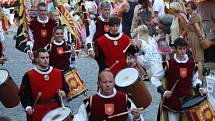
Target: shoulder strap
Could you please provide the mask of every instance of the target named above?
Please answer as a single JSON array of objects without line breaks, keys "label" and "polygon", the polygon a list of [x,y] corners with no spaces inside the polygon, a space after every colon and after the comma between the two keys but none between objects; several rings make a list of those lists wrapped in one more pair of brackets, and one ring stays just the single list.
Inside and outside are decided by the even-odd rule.
[{"label": "shoulder strap", "polygon": [[84,102],[87,113],[88,117],[90,117],[91,113],[90,111],[92,106],[92,100],[93,96],[90,96],[90,97],[83,100],[83,102]]}]

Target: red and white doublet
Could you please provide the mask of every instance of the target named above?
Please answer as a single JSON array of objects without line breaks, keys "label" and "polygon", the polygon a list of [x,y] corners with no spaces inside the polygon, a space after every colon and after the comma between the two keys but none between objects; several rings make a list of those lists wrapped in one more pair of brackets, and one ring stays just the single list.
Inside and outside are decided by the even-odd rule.
[{"label": "red and white doublet", "polygon": [[[90,114],[89,121],[101,121],[107,118],[108,116],[117,114],[122,112],[126,112],[127,110],[127,97],[124,93],[120,92],[117,92],[115,96],[109,99],[103,98],[98,95],[96,95],[92,96],[92,103],[90,109]],[[113,118],[107,121],[126,121],[127,117],[127,115],[123,115],[125,116],[120,116],[116,118]]]},{"label": "red and white doublet", "polygon": [[[134,121],[134,118],[132,114],[130,113],[127,115],[119,116],[114,118],[108,119],[108,116],[111,116],[136,108],[136,107],[132,101],[132,100],[128,98],[126,94],[122,92],[116,91],[116,89],[114,87],[113,94],[107,96],[101,94],[100,90],[98,90],[97,94],[94,95],[88,98],[84,99],[83,103],[80,107],[78,113],[75,115],[74,116],[73,121],[105,121],[103,120],[110,121]],[[138,121],[144,121],[143,117],[140,114],[140,118],[136,120]]]},{"label": "red and white doublet", "polygon": [[[21,86],[19,94],[20,96],[21,102],[24,108],[25,108],[28,106],[33,106],[34,110],[33,114],[31,115],[27,115],[27,121],[41,121],[45,114],[51,110],[52,110],[59,107],[59,103],[57,99],[58,95],[57,92],[59,89],[63,89],[64,85],[63,75],[61,71],[52,67],[51,67],[46,71],[42,71],[35,67],[35,68],[29,71],[24,75]],[[41,96],[39,97],[38,102],[34,105],[33,105],[37,97],[39,92],[41,92]]]},{"label": "red and white doublet", "polygon": [[177,85],[174,89],[173,95],[171,97],[164,100],[164,104],[166,108],[176,111],[182,110],[181,109],[182,102],[180,98],[188,97],[192,97],[193,96],[192,91],[193,91],[192,84],[192,80],[194,73],[195,63],[190,59],[186,62],[188,63],[178,63],[173,59],[172,59],[168,61],[169,65],[167,72],[167,79],[166,88],[167,90],[171,90],[172,89],[174,84],[175,84],[178,79],[179,81]]},{"label": "red and white doublet", "polygon": [[[118,59],[119,63],[114,66],[111,70],[111,72],[115,75],[122,69],[126,67],[127,66],[126,57],[127,59],[127,54],[122,52],[124,51],[123,50],[129,45],[130,41],[130,37],[122,33],[121,33],[116,37],[112,37],[107,34],[103,35],[103,36],[96,40],[98,45],[98,61],[97,59],[99,66],[100,70],[111,67]],[[103,53],[104,57],[105,58],[101,58],[100,56],[100,53]],[[106,64],[104,65],[100,64],[102,63]]]},{"label": "red and white doublet", "polygon": [[105,22],[104,19],[103,21],[101,17],[97,17],[96,22],[96,31],[94,37],[94,41],[105,34],[105,33],[109,32],[109,22]]},{"label": "red and white doublet", "polygon": [[30,27],[33,34],[33,39],[34,43],[33,44],[33,48],[32,50],[34,51],[40,48],[44,48],[49,42],[50,44],[50,42],[52,35],[54,26],[55,28],[56,23],[57,22],[52,19],[48,18],[47,17],[47,22],[41,23],[39,19],[39,16],[38,18],[31,21],[30,23]]},{"label": "red and white doublet", "polygon": [[105,21],[103,17],[101,16],[100,16],[96,18],[96,20],[91,22],[89,26],[89,31],[90,33],[89,34],[91,35],[87,36],[86,41],[86,45],[88,49],[92,49],[93,47],[93,43],[94,45],[95,49],[97,45],[96,44],[96,39],[97,39],[102,36],[106,33],[109,32],[109,22]]},{"label": "red and white doublet", "polygon": [[49,61],[51,66],[53,66],[53,67],[58,69],[63,70],[69,67],[70,63],[70,55],[72,54],[68,53],[64,53],[62,52],[68,51],[70,50],[68,46],[66,41],[62,41],[61,43],[58,43],[54,41],[53,43],[49,44],[49,50],[48,50],[50,53],[50,61]]}]

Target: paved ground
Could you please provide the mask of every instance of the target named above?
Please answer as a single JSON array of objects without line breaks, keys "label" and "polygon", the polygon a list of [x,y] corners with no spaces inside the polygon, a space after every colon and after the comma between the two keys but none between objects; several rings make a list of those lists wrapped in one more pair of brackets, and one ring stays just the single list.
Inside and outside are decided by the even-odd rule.
[{"label": "paved ground", "polygon": [[[26,71],[27,71],[33,67],[33,66],[27,56],[27,55],[15,49],[15,41],[12,39],[16,31],[16,28],[11,28],[11,30],[6,35],[6,39],[5,43],[6,47],[6,50],[5,55],[10,59],[2,66],[0,66],[0,68],[7,69],[10,73],[10,75],[16,83],[18,85],[20,85],[22,77]],[[94,93],[97,88],[96,85],[96,81],[97,77],[98,67],[96,63],[93,59],[81,57],[80,55],[77,60],[76,66],[77,70],[81,77],[85,82],[85,84],[88,90],[89,90],[88,95],[90,95]],[[158,109],[159,99],[159,95],[154,87],[155,86],[152,86],[150,82],[146,82],[146,84],[151,93],[153,99],[151,104],[149,107],[142,111],[142,113],[145,119],[145,121],[156,121],[157,107]],[[12,121],[26,121],[25,117],[25,113],[22,108],[20,104],[16,107],[8,109],[6,108],[0,103],[0,116],[5,116],[9,117]],[[86,96],[82,95],[70,102],[71,110],[72,108],[72,112],[74,115],[77,111],[79,106],[82,102],[82,101],[85,97]],[[207,66],[211,66],[210,64]]]},{"label": "paved ground", "polygon": [[[21,85],[21,80],[24,73],[33,67],[33,66],[27,56],[27,55],[15,49],[15,42],[13,39],[13,37],[16,31],[16,28],[14,27],[5,35],[6,39],[5,43],[6,47],[5,55],[7,56],[9,60],[2,66],[0,66],[0,68],[7,69],[10,73],[10,75],[19,87],[20,83]],[[97,87],[96,86],[96,81],[97,77],[98,67],[96,63],[93,59],[81,57],[80,55],[77,60],[76,66],[77,70],[81,77],[85,82],[85,84],[88,90],[89,90],[88,95],[90,95],[94,93]],[[146,84],[151,92],[153,99],[153,100],[150,106],[142,112],[143,115],[146,121],[156,121],[156,117],[157,109],[159,101],[159,96],[154,87],[148,82]],[[25,117],[25,113],[21,105],[21,104],[16,107],[12,108],[5,108],[0,102],[0,116],[5,116],[9,117],[12,121],[26,121]],[[82,101],[85,97],[86,96],[82,95],[70,102],[70,105],[73,113],[74,115],[77,111],[79,106],[82,102]]]}]

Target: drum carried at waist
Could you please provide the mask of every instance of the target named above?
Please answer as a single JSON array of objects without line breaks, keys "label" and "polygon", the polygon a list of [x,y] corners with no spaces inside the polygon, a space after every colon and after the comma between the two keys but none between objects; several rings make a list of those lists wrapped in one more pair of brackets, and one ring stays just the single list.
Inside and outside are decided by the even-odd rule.
[{"label": "drum carried at waist", "polygon": [[182,110],[183,110],[188,121],[213,121],[214,117],[214,113],[210,106],[210,105],[207,100],[207,97],[205,96],[197,96],[193,97],[187,101],[184,102],[182,106]]},{"label": "drum carried at waist", "polygon": [[63,72],[64,74],[64,76],[65,80],[69,87],[69,91],[70,90],[68,94],[69,98],[68,101],[69,101],[73,99],[83,93],[86,93],[87,91],[87,90],[84,84],[84,83],[83,79],[82,81],[78,73],[73,69],[70,68],[68,69]]},{"label": "drum carried at waist", "polygon": [[147,88],[144,83],[139,77],[139,72],[134,68],[125,68],[118,73],[115,78],[115,83],[120,89],[121,90],[128,94],[130,94],[132,95],[132,99],[134,103],[138,108],[142,107],[145,108],[149,106],[152,100],[152,98]]},{"label": "drum carried at waist", "polygon": [[2,103],[6,108],[10,108],[14,107],[18,105],[20,101],[20,99],[18,95],[19,89],[18,87],[9,75],[8,71],[3,69],[0,69],[0,100]]},{"label": "drum carried at waist", "polygon": [[42,121],[72,121],[71,113],[70,108],[66,107],[59,107],[61,108],[57,108],[48,112],[43,118]]}]

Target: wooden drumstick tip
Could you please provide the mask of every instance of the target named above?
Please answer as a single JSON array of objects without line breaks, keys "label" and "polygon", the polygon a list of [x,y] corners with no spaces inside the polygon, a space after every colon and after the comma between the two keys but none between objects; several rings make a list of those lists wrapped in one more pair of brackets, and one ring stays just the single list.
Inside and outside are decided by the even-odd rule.
[{"label": "wooden drumstick tip", "polygon": [[38,92],[38,96],[39,98],[42,94],[42,92]]},{"label": "wooden drumstick tip", "polygon": [[123,51],[123,53],[125,53],[131,44],[131,41]]},{"label": "wooden drumstick tip", "polygon": [[112,67],[109,67],[110,70],[116,65],[119,63],[119,60],[116,60],[113,65],[110,66]]},{"label": "wooden drumstick tip", "polygon": [[[114,118],[120,116],[125,115],[131,112],[131,110],[124,112],[110,116],[109,115],[108,119]],[[141,110],[145,109],[142,107],[140,108],[136,108],[141,111]]]},{"label": "wooden drumstick tip", "polygon": [[37,96],[34,102],[33,106],[36,104],[42,94],[42,92],[38,92]]}]

